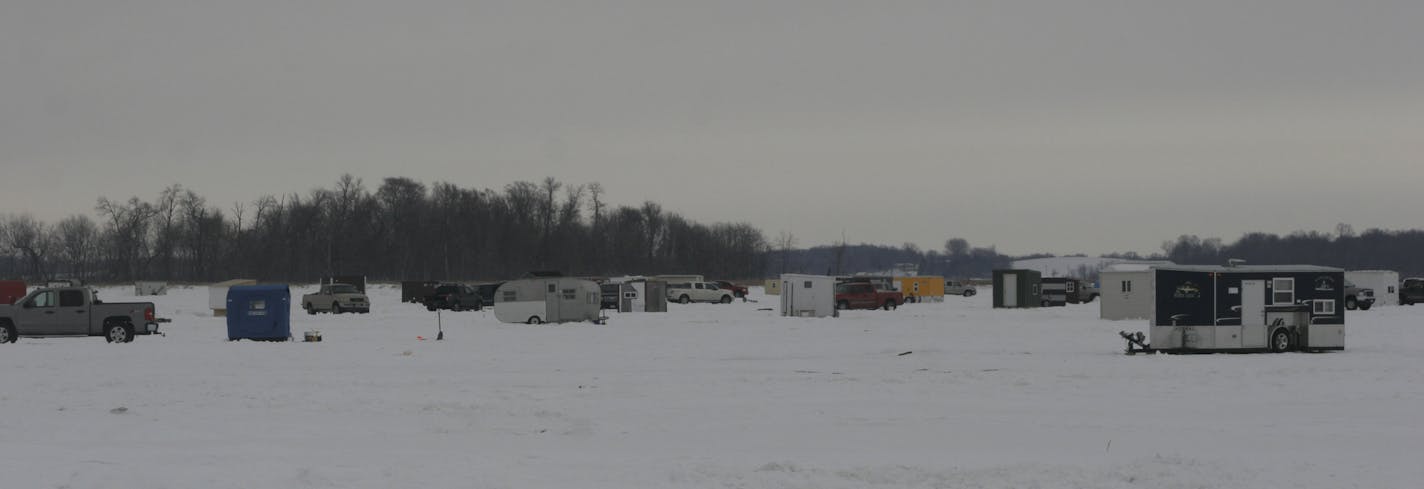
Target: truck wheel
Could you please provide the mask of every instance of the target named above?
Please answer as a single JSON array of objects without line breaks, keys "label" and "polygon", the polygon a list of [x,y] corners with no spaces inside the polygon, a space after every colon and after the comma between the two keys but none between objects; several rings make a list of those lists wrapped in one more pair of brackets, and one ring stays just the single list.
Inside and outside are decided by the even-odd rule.
[{"label": "truck wheel", "polygon": [[720,298],[720,303],[726,304],[730,304],[732,302],[732,298],[733,297],[724,295]]},{"label": "truck wheel", "polygon": [[836,307],[837,309],[846,310],[850,309],[850,305],[848,301],[846,301],[842,300],[842,301],[837,302]]},{"label": "truck wheel", "polygon": [[525,322],[528,324],[535,325],[540,324],[543,322],[540,317],[536,316],[532,316]]},{"label": "truck wheel", "polygon": [[893,299],[891,300],[886,300],[883,306],[884,310],[888,311],[892,309],[897,307],[897,305]]},{"label": "truck wheel", "polygon": [[1366,304],[1358,304],[1357,307],[1361,310],[1368,310],[1372,307],[1373,303],[1368,303]]},{"label": "truck wheel", "polygon": [[108,343],[127,343],[133,341],[133,329],[131,325],[121,322],[109,322],[105,328],[105,336]]},{"label": "truck wheel", "polygon": [[304,303],[304,308],[309,315],[315,315],[316,311],[311,303],[306,303],[305,305]]},{"label": "truck wheel", "polygon": [[334,302],[331,307],[331,312],[334,314],[339,314],[343,313],[343,311],[339,303]]},{"label": "truck wheel", "polygon": [[1345,308],[1348,310],[1356,310],[1358,307],[1356,298],[1351,297],[1346,299],[1345,304]]},{"label": "truck wheel", "polygon": [[452,302],[450,307],[452,311],[462,311],[463,309],[462,305],[458,300],[453,302]]},{"label": "truck wheel", "polygon": [[1278,353],[1288,351],[1291,346],[1291,340],[1289,332],[1286,329],[1282,328],[1277,330],[1271,335],[1270,347],[1271,351]]},{"label": "truck wheel", "polygon": [[17,342],[18,333],[14,325],[8,322],[0,323],[0,344]]},{"label": "truck wheel", "polygon": [[681,297],[680,295],[678,302],[681,304],[687,304],[691,302],[690,297],[686,295],[682,295]]},{"label": "truck wheel", "polygon": [[963,296],[966,297],[970,297],[974,295],[975,295],[975,291],[971,290],[967,290],[963,292]]}]

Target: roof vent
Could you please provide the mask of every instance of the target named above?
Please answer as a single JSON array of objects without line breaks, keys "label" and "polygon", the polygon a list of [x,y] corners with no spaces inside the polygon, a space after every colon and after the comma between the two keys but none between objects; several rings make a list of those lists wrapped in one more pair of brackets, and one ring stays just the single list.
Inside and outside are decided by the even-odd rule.
[{"label": "roof vent", "polygon": [[1233,258],[1227,260],[1227,267],[1231,268],[1235,268],[1247,262],[1243,259],[1237,259]]}]

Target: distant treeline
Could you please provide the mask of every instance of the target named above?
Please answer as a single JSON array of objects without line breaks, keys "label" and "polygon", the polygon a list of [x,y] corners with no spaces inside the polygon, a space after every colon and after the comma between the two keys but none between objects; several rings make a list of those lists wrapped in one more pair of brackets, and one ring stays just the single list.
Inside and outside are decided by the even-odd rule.
[{"label": "distant treeline", "polygon": [[648,201],[637,207],[609,205],[600,184],[572,185],[548,178],[539,183],[515,182],[498,191],[461,188],[449,183],[424,184],[407,178],[387,178],[372,192],[358,179],[346,174],[331,188],[318,188],[305,195],[267,196],[223,210],[193,191],[175,185],[163,191],[155,201],[97,199],[97,219],[78,214],[54,223],[45,223],[25,214],[0,218],[0,277],[21,277],[33,280],[75,278],[93,282],[125,282],[139,279],[202,282],[238,277],[275,281],[313,281],[332,274],[362,274],[373,280],[465,280],[517,278],[532,270],[556,270],[575,275],[701,273],[713,277],[740,278],[759,277],[765,269],[767,242],[759,229],[743,223],[699,224]]},{"label": "distant treeline", "polygon": [[1397,271],[1403,276],[1424,276],[1424,230],[1404,230],[1398,231],[1370,229],[1358,234],[1348,225],[1340,224],[1333,233],[1299,231],[1285,236],[1262,233],[1249,233],[1229,245],[1216,238],[1204,239],[1190,235],[1181,236],[1177,240],[1164,243],[1165,258],[1179,264],[1225,264],[1228,259],[1236,258],[1246,260],[1248,264],[1308,264],[1339,267],[1350,270],[1380,269]]},{"label": "distant treeline", "polygon": [[915,244],[907,243],[899,247],[869,244],[820,246],[804,249],[792,249],[786,245],[789,236],[783,235],[768,260],[767,276],[775,276],[781,273],[842,274],[887,272],[903,265],[914,266],[920,275],[935,275],[957,278],[990,278],[994,269],[1008,268],[1015,258],[998,253],[994,247],[982,248],[971,247],[967,240],[957,238],[947,239],[943,250],[922,250]]}]

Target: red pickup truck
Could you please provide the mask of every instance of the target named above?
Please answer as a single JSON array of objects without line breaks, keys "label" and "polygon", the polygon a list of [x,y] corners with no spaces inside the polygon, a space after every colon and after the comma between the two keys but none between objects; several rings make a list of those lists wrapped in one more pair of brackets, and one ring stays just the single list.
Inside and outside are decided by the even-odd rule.
[{"label": "red pickup truck", "polygon": [[730,290],[736,298],[745,298],[748,292],[748,288],[744,286],[734,284],[729,281],[720,280],[712,282],[717,284],[720,289],[726,290]]},{"label": "red pickup truck", "polygon": [[836,285],[835,301],[837,309],[873,309],[882,307],[886,310],[896,308],[903,303],[904,298],[902,293],[897,291],[884,291],[877,289],[870,282],[844,282]]}]

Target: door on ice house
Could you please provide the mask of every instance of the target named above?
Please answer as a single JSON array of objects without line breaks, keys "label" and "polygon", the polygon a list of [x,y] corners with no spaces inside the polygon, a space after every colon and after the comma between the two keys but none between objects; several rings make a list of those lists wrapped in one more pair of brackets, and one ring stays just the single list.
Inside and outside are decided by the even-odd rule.
[{"label": "door on ice house", "polygon": [[1018,292],[1017,287],[1017,275],[1011,274],[1004,274],[1002,281],[1002,288],[1001,292],[1003,295],[1002,303],[1005,308],[1017,307]]},{"label": "door on ice house", "polygon": [[1243,280],[1241,286],[1241,309],[1240,314],[1242,329],[1242,348],[1264,348],[1267,344],[1267,328],[1265,322],[1265,280]]}]

